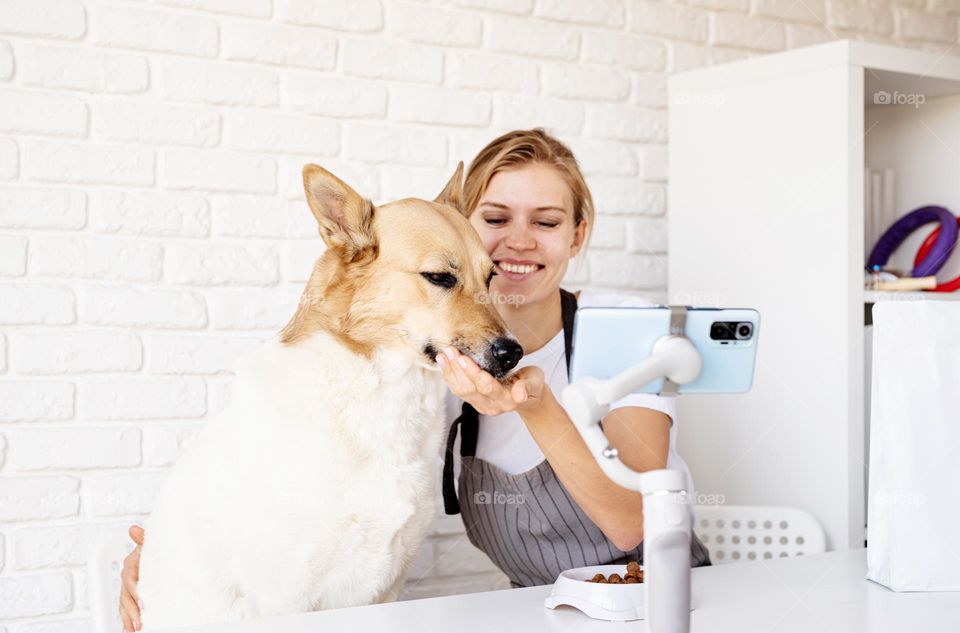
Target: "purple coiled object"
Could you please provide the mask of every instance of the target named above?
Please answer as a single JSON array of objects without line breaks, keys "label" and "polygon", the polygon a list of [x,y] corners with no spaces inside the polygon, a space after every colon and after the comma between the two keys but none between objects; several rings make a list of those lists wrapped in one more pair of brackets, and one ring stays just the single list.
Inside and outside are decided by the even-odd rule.
[{"label": "purple coiled object", "polygon": [[885,231],[873,248],[867,262],[867,268],[872,269],[873,266],[884,266],[893,252],[908,236],[920,227],[931,222],[939,222],[941,229],[939,237],[931,249],[929,255],[912,270],[911,277],[922,277],[934,275],[948,260],[958,240],[958,229],[957,218],[945,208],[931,205],[915,209],[901,218]]}]

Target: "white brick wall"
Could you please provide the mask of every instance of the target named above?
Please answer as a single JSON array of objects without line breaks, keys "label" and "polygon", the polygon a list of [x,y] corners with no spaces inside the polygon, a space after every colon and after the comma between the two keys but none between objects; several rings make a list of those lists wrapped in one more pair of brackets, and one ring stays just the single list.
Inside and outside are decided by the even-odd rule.
[{"label": "white brick wall", "polygon": [[201,109],[140,104],[136,103],[103,101],[94,105],[92,111],[92,136],[108,141],[209,147],[217,145],[220,139],[220,116],[214,112]]},{"label": "white brick wall", "polygon": [[81,137],[87,133],[88,108],[84,101],[71,95],[62,95],[20,90],[4,85],[4,98],[0,102],[0,130],[12,133],[29,134],[41,134],[47,136]]},{"label": "white brick wall", "polygon": [[104,330],[39,331],[35,329],[11,332],[10,337],[16,353],[11,361],[14,372],[22,374],[72,374],[110,372],[137,372],[142,366],[143,348],[139,335],[131,332]]},{"label": "white brick wall", "polygon": [[[299,169],[308,161],[322,163],[373,200],[437,193],[458,160],[468,161],[490,138],[513,127],[545,126],[573,146],[589,179],[600,214],[591,251],[568,282],[666,298],[666,74],[845,36],[955,53],[960,4],[954,0],[154,0],[11,0],[0,3],[0,631],[7,633],[90,631],[84,559],[89,544],[105,533],[125,538],[126,525],[147,515],[168,470],[209,416],[223,408],[230,397],[235,356],[276,332],[288,319],[322,244],[303,199]],[[503,577],[464,539],[459,517],[442,517],[414,567],[406,596],[417,597],[502,587]]]}]

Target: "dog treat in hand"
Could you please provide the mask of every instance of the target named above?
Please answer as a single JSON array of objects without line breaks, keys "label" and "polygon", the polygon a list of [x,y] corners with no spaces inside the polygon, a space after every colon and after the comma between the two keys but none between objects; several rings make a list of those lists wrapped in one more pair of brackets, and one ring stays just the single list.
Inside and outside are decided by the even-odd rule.
[{"label": "dog treat in hand", "polygon": [[592,578],[585,581],[588,582],[610,584],[631,584],[642,583],[644,580],[644,573],[637,562],[631,561],[626,567],[626,574],[623,576],[615,572],[608,577],[601,573],[598,573]]}]

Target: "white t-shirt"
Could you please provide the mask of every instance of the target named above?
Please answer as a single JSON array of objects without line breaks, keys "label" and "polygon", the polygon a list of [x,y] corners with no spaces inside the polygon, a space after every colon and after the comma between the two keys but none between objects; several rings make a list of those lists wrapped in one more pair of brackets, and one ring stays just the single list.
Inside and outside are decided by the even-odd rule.
[{"label": "white t-shirt", "polygon": [[[476,451],[476,456],[510,474],[519,474],[538,466],[545,458],[542,452],[517,412],[509,412],[495,416],[480,415],[480,420]],[[543,347],[522,357],[516,368],[535,365],[543,370],[547,382],[558,399],[568,383],[563,333],[562,329]],[[648,394],[631,394],[611,404],[611,411],[623,407],[643,407],[663,412],[671,418],[667,468],[680,470],[686,473],[689,489],[693,491],[692,477],[686,464],[676,451],[676,411],[675,398]],[[583,291],[578,298],[578,307],[596,306],[613,307],[644,307],[652,305],[649,301],[639,297],[617,294],[600,294]],[[447,396],[447,419],[452,423],[460,414],[463,401],[448,391]],[[454,454],[459,456],[459,435]]]}]

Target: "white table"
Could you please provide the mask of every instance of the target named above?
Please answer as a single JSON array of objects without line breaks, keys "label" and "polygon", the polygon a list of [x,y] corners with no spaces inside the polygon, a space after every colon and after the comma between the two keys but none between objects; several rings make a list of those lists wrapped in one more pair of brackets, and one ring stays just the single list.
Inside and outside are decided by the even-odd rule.
[{"label": "white table", "polygon": [[[960,592],[896,593],[866,579],[865,549],[802,557],[740,563],[693,569],[692,590],[694,609],[692,617],[692,633],[744,633],[755,631],[814,633],[888,632],[960,633]],[[492,631],[497,633],[534,632],[645,631],[645,621],[618,623],[592,620],[573,608],[545,609],[542,603],[552,587],[538,587],[442,597],[278,617],[220,625],[177,629],[184,633],[316,633],[322,631],[352,632],[457,633]]]}]

